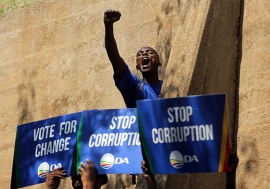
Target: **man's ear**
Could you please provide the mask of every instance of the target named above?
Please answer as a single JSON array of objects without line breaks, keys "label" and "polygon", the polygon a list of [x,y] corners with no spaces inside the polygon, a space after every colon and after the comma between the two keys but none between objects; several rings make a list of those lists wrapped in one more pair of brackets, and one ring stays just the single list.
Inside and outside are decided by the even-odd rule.
[{"label": "man's ear", "polygon": [[136,67],[137,71],[139,69],[137,64]]},{"label": "man's ear", "polygon": [[158,66],[162,66],[162,62],[161,64],[159,61]]}]

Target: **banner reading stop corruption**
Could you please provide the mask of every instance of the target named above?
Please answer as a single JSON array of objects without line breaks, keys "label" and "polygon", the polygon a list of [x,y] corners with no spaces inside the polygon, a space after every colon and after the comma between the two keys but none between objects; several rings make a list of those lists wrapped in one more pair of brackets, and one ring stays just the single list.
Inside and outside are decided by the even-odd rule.
[{"label": "banner reading stop corruption", "polygon": [[46,181],[46,174],[58,167],[63,167],[67,172],[67,176],[70,176],[71,167],[75,144],[76,142],[77,129],[78,129],[82,113],[78,111],[78,113],[64,115],[48,119],[25,124],[17,126],[16,136],[15,153],[14,153],[16,178],[12,178],[12,183],[16,182],[16,187],[18,188],[42,183]]},{"label": "banner reading stop corruption", "polygon": [[81,162],[85,162],[86,159],[90,159],[96,166],[98,174],[137,174],[142,173],[141,166],[140,166],[142,158],[140,138],[138,130],[137,115],[136,108],[129,108],[125,109],[118,109],[96,110],[83,111],[83,123],[79,128],[77,140],[77,167],[79,167]]},{"label": "banner reading stop corruption", "polygon": [[144,155],[144,157],[148,162],[151,173],[156,174],[196,173],[205,172],[220,172],[229,171],[227,163],[228,155],[230,150],[228,124],[227,120],[226,99],[226,94],[217,94],[213,95],[189,96],[187,97],[137,101],[137,108],[139,124],[139,128]]}]

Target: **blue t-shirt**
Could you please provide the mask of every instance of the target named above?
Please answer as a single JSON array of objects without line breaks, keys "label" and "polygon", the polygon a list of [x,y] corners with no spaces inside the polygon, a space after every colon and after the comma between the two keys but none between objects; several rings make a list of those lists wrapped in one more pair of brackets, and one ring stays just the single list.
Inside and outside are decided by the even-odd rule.
[{"label": "blue t-shirt", "polygon": [[124,99],[127,108],[135,108],[136,106],[136,102],[137,100],[150,99],[157,99],[160,94],[161,89],[162,85],[162,81],[159,82],[159,84],[153,85],[151,85],[144,81],[139,79],[136,75],[133,74],[132,75],[127,65],[127,68],[124,74],[117,83],[115,79],[115,82],[117,87],[121,93]]}]

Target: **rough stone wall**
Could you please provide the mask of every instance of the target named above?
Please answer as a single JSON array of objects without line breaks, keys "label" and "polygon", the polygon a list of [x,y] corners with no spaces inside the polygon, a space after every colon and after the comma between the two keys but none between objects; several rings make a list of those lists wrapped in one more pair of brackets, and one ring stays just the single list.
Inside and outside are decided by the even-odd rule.
[{"label": "rough stone wall", "polygon": [[[238,151],[240,161],[237,172],[237,188],[269,188],[269,144],[268,140],[269,126],[269,72],[270,65],[267,61],[269,42],[269,11],[270,3],[266,0],[255,1],[231,0],[222,1],[218,0],[163,0],[159,1],[99,0],[46,0],[0,14],[0,64],[0,102],[1,106],[0,115],[0,149],[0,178],[1,188],[9,188],[10,184],[16,125],[88,109],[125,108],[122,98],[114,85],[112,78],[112,69],[104,47],[103,11],[107,9],[118,9],[122,14],[121,20],[115,24],[115,33],[120,53],[129,65],[132,71],[140,75],[135,68],[135,54],[139,48],[146,45],[154,47],[160,55],[163,65],[159,73],[164,82],[162,97],[170,97],[214,93],[227,93],[229,119],[233,149]],[[161,188],[224,188],[225,174],[221,173],[187,174],[165,176],[157,175],[158,182]],[[130,175],[109,175],[109,182],[104,188],[145,188],[144,178],[139,177],[137,186],[132,185]],[[60,188],[70,188],[70,178],[61,183]],[[44,184],[28,187],[35,189],[44,188]]]},{"label": "rough stone wall", "polygon": [[238,140],[238,152],[240,160],[240,163],[237,170],[237,180],[238,188],[246,189],[247,188],[270,188],[270,142],[269,138],[270,128],[270,66],[269,58],[270,40],[270,3],[268,0],[252,1],[244,0],[243,10],[242,49],[242,57],[240,73],[239,104],[239,117]]}]

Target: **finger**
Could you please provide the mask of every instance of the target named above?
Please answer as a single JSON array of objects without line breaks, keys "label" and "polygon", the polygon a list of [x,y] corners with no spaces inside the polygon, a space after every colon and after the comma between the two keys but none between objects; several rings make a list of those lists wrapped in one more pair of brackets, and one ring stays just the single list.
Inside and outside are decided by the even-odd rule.
[{"label": "finger", "polygon": [[94,167],[94,166],[93,162],[88,159],[86,159],[86,163],[87,162],[89,166]]},{"label": "finger", "polygon": [[112,10],[106,10],[105,13],[106,15],[111,14],[116,11]]},{"label": "finger", "polygon": [[53,170],[64,170],[63,167],[58,167]]},{"label": "finger", "polygon": [[58,178],[65,179],[66,177],[66,175],[59,175]]},{"label": "finger", "polygon": [[86,159],[86,161],[89,165],[93,163],[88,159]]},{"label": "finger", "polygon": [[58,169],[56,169],[56,172],[62,173],[66,173],[66,170],[62,168]]},{"label": "finger", "polygon": [[106,13],[106,16],[110,18],[115,17],[120,17],[121,15],[119,11],[115,11],[113,10],[111,11]]},{"label": "finger", "polygon": [[57,180],[66,178],[66,174],[56,173],[54,174],[48,175],[47,173],[46,177],[53,180]]},{"label": "finger", "polygon": [[66,170],[61,167],[57,168],[56,168],[50,173],[54,174],[59,175],[66,175]]},{"label": "finger", "polygon": [[66,171],[62,171],[58,174],[62,175],[66,175]]},{"label": "finger", "polygon": [[51,172],[51,174],[56,175],[66,175],[66,171],[64,170],[60,171]]},{"label": "finger", "polygon": [[121,18],[119,17],[121,16],[120,12],[116,11],[118,12],[112,12],[112,16],[115,17]]},{"label": "finger", "polygon": [[54,169],[50,172],[52,173],[55,173],[60,172],[64,170],[62,167],[59,167]]},{"label": "finger", "polygon": [[110,10],[107,10],[105,11],[110,13],[113,12],[120,12],[112,9],[108,9]]},{"label": "finger", "polygon": [[84,169],[82,167],[78,167],[79,173],[81,173]]},{"label": "finger", "polygon": [[79,173],[78,173],[81,177],[82,175],[82,170],[81,172],[80,168],[77,169],[79,169]]},{"label": "finger", "polygon": [[81,167],[85,168],[85,167],[89,166],[88,165],[82,162],[80,163],[81,165]]},{"label": "finger", "polygon": [[143,164],[141,167],[141,170],[142,168],[143,172],[146,172],[148,170],[147,167],[146,168]]}]

